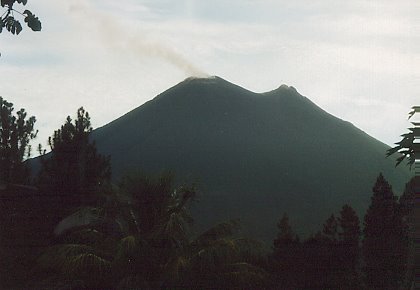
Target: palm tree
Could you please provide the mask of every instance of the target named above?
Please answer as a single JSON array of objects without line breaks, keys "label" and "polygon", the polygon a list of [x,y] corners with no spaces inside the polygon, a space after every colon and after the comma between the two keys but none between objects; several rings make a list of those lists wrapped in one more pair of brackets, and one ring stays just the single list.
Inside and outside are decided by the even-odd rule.
[{"label": "palm tree", "polygon": [[194,239],[190,239],[189,229],[192,221],[187,209],[189,203],[195,196],[195,188],[188,186],[173,187],[173,175],[164,174],[156,178],[136,174],[127,176],[120,182],[118,194],[111,195],[102,207],[94,208],[83,208],[57,225],[56,232],[59,236],[59,243],[49,248],[38,260],[38,272],[49,273],[43,283],[59,286],[64,285],[89,288],[107,288],[125,289],[130,288],[153,289],[179,286],[185,288],[194,288],[198,286],[219,285],[222,289],[228,285],[259,286],[266,280],[267,274],[262,268],[255,266],[258,256],[254,249],[258,248],[258,243],[235,236],[238,229],[238,221],[231,221],[222,223],[208,230]]},{"label": "palm tree", "polygon": [[232,220],[221,223],[209,229],[194,239],[186,246],[173,255],[166,265],[165,270],[165,281],[164,285],[169,288],[202,289],[213,287],[219,289],[262,289],[268,286],[269,275],[261,266],[262,248],[260,242],[241,237],[238,233],[239,229],[239,220]]}]

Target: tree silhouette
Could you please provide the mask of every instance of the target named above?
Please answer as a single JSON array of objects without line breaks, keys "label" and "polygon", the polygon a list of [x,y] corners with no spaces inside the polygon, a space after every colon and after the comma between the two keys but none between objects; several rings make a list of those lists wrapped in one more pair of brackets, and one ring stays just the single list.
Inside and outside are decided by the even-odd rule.
[{"label": "tree silhouette", "polygon": [[407,266],[405,278],[404,287],[405,288],[409,289],[414,282],[415,260],[415,213],[414,209],[415,203],[415,188],[416,182],[415,178],[418,177],[413,177],[406,185],[405,189],[403,193],[399,198],[399,202],[401,214],[403,218],[404,228],[405,229],[404,234],[402,238],[407,241]]},{"label": "tree silhouette", "polygon": [[[419,179],[418,172],[419,166],[416,162],[416,157],[418,160],[420,153],[420,143],[414,141],[416,138],[420,138],[420,122],[411,122],[415,127],[409,128],[409,132],[402,135],[402,140],[396,143],[396,146],[388,150],[387,157],[397,152],[403,154],[397,159],[396,166],[398,166],[405,158],[409,159],[407,164],[411,167],[415,164],[415,177],[412,178],[410,182],[406,184],[405,190],[399,200],[401,214],[403,219],[403,223],[405,231],[402,237],[406,246],[407,261],[406,273],[404,281],[404,287],[408,288],[412,287],[414,280],[415,261],[417,258],[415,252],[415,227],[414,223],[415,219],[415,183],[419,184]],[[408,118],[412,118],[416,113],[420,113],[420,106],[413,106]]]},{"label": "tree silhouette", "polygon": [[42,166],[38,178],[38,182],[43,191],[65,196],[65,195],[74,197],[75,206],[87,203],[91,203],[98,191],[110,181],[111,174],[110,163],[110,158],[97,153],[96,145],[88,139],[92,130],[89,114],[82,107],[78,109],[76,118],[74,123],[69,116],[63,126],[59,129],[55,131],[53,136],[49,138],[49,144],[52,152],[48,154],[40,149]]},{"label": "tree silhouette", "polygon": [[320,287],[324,289],[336,289],[343,286],[343,274],[342,265],[341,246],[338,240],[339,234],[339,224],[337,218],[332,213],[324,223],[322,233],[318,234],[313,238],[306,240],[303,246],[305,261],[309,261],[306,265],[306,270],[309,279],[307,279],[305,286],[315,288]]},{"label": "tree silhouette", "polygon": [[279,231],[277,237],[273,242],[273,253],[271,259],[271,270],[275,276],[275,284],[282,289],[299,289],[303,284],[303,274],[305,270],[304,266],[303,249],[298,237],[294,235],[293,231],[289,223],[288,215],[285,213],[277,225]]},{"label": "tree silhouette", "polygon": [[8,102],[1,97],[0,98],[0,179],[0,183],[29,183],[29,170],[26,164],[23,163],[24,158],[28,158],[31,153],[30,141],[36,137],[37,131],[34,130],[34,125],[36,121],[34,116],[27,118],[27,114],[24,109],[21,109],[14,114],[13,113],[14,109],[13,104]]},{"label": "tree silhouette", "polygon": [[361,278],[359,273],[360,253],[360,247],[359,245],[361,233],[360,225],[360,221],[356,213],[352,207],[346,204],[342,208],[338,219],[339,227],[339,245],[338,249],[339,251],[338,256],[342,277],[342,287],[348,287],[345,289],[360,289]]},{"label": "tree silhouette", "polygon": [[277,226],[279,230],[277,237],[274,241],[274,249],[276,249],[280,248],[284,245],[287,245],[293,242],[295,237],[291,227],[289,223],[289,219],[287,214],[285,212],[283,216],[281,219],[277,225]]},{"label": "tree silhouette", "polygon": [[338,218],[339,226],[341,230],[339,234],[340,240],[347,244],[357,246],[359,245],[361,231],[360,226],[360,221],[354,209],[350,206],[346,204],[342,208],[340,212],[340,217]]},{"label": "tree silhouette", "polygon": [[338,235],[338,222],[333,213],[326,221],[323,228],[323,235],[328,241],[333,242],[337,241]]},{"label": "tree silhouette", "polygon": [[371,199],[371,203],[366,213],[364,221],[364,236],[362,248],[365,266],[364,269],[366,281],[365,282],[369,289],[397,289],[400,287],[404,277],[406,258],[406,242],[404,238],[405,229],[398,203],[397,198],[394,194],[391,187],[381,173],[377,179],[373,189],[373,195]]},{"label": "tree silhouette", "polygon": [[27,0],[1,0],[1,6],[5,8],[4,13],[0,17],[0,34],[5,27],[10,33],[18,35],[22,30],[22,26],[19,21],[15,19],[14,13],[19,14],[24,17],[24,21],[27,25],[30,28],[34,31],[40,31],[42,29],[40,20],[30,11],[26,9],[24,12],[20,12],[14,8],[15,3],[25,5],[27,4]]},{"label": "tree silhouette", "polygon": [[35,200],[32,195],[37,190],[30,186],[30,168],[24,160],[30,156],[31,150],[30,141],[35,138],[37,132],[33,129],[36,121],[35,117],[28,117],[24,109],[15,112],[13,104],[0,97],[0,234],[0,282],[1,288],[21,288],[22,284],[20,281],[25,279],[27,270],[31,264],[33,257],[33,247],[29,247],[24,242],[35,244],[34,240],[37,240],[38,236],[33,234],[34,230],[38,228],[33,221],[36,211],[33,207]]}]

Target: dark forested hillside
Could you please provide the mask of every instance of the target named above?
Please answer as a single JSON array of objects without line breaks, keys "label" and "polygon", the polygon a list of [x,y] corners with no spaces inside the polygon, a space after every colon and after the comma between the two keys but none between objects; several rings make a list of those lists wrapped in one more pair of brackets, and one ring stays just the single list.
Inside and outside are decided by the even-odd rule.
[{"label": "dark forested hillside", "polygon": [[159,172],[165,169],[174,171],[180,180],[196,181],[200,190],[199,201],[192,210],[199,229],[230,218],[240,218],[245,226],[255,238],[271,239],[275,236],[276,228],[275,222],[283,212],[288,212],[298,233],[308,233],[316,230],[329,215],[344,204],[351,204],[360,214],[367,209],[372,185],[378,173],[382,172],[395,188],[398,193],[409,179],[410,174],[406,168],[394,168],[394,159],[384,157],[389,147],[347,122],[332,116],[298,93],[295,88],[284,85],[275,90],[260,94],[249,91],[217,77],[204,79],[189,78],[159,95],[152,100],[105,126],[94,131],[93,136],[100,153],[111,156],[113,179],[118,178],[127,171],[139,168],[147,172]]}]

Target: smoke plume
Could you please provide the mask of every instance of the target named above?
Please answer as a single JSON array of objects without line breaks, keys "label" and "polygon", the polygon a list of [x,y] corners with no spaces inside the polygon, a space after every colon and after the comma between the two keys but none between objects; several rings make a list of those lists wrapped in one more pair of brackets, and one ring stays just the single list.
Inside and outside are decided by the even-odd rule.
[{"label": "smoke plume", "polygon": [[149,38],[147,33],[136,32],[132,27],[126,29],[122,23],[110,15],[96,9],[90,5],[89,0],[76,0],[69,7],[69,11],[75,15],[80,16],[93,22],[105,48],[122,53],[129,53],[138,58],[150,57],[154,57],[170,64],[184,72],[189,76],[204,77],[209,76],[173,48],[159,41],[153,40]]}]

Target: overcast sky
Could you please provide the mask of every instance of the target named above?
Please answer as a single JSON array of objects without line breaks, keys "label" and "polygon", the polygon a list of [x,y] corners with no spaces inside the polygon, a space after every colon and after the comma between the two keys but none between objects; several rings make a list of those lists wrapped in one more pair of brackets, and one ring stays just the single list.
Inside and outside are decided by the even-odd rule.
[{"label": "overcast sky", "polygon": [[192,75],[200,76],[217,75],[255,92],[271,91],[283,84],[292,86],[328,112],[350,122],[382,142],[392,145],[408,127],[407,115],[412,105],[420,105],[420,0],[339,1],[335,0],[210,0],[118,0],[29,0],[26,7],[15,6],[19,10],[29,9],[42,19],[42,32],[33,33],[26,26],[18,37],[4,32],[0,34],[0,96],[15,104],[16,108],[24,107],[28,113],[37,117],[37,127],[40,131],[37,143],[46,144],[46,138],[62,125],[67,115],[74,116],[78,107],[83,106],[90,113],[94,127],[102,126],[151,99],[163,91]]}]

